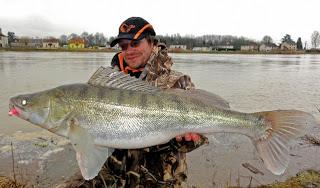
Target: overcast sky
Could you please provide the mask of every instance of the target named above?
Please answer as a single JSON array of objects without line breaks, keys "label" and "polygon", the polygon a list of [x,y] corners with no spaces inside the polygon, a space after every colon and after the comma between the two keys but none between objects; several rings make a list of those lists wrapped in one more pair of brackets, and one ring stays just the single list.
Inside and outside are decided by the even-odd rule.
[{"label": "overcast sky", "polygon": [[144,18],[152,24],[158,34],[162,35],[179,33],[182,35],[191,34],[196,36],[209,34],[243,36],[257,40],[261,40],[263,36],[268,35],[272,37],[275,42],[279,42],[283,36],[287,33],[291,35],[292,39],[296,41],[298,37],[302,37],[302,41],[310,41],[311,33],[316,30],[320,32],[320,0],[157,0],[159,1],[151,0],[0,0],[0,27],[5,35],[9,31],[13,31],[18,36],[38,36],[40,37],[51,36],[59,37],[62,33],[68,35],[72,33],[81,34],[84,30],[90,33],[101,32],[108,37],[117,35],[119,25],[127,18],[133,16],[139,16]]}]

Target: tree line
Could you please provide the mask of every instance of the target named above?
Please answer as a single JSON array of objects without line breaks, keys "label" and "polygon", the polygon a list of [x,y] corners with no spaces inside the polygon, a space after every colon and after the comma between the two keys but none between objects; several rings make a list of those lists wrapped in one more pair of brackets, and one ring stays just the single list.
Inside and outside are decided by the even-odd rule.
[{"label": "tree line", "polygon": [[[273,39],[268,35],[266,35],[259,41],[252,39],[247,38],[242,36],[240,37],[229,35],[207,35],[199,36],[189,35],[181,36],[179,33],[171,35],[158,35],[157,38],[168,46],[173,45],[186,45],[188,49],[192,49],[194,47],[210,47],[226,45],[232,45],[236,49],[240,49],[240,45],[249,45],[270,44],[274,44]],[[80,38],[84,39],[85,43],[85,47],[101,46],[105,46],[110,43],[116,37],[111,37],[109,38],[105,37],[103,33],[96,32],[95,34],[84,31],[79,35],[75,33],[72,33],[68,35],[63,34],[58,38],[61,46],[68,44],[68,40],[75,38]],[[294,41],[288,33],[282,38],[281,42],[287,42],[291,43],[293,42],[297,45],[297,49],[300,50],[306,48],[306,44],[302,44],[301,36],[296,40],[298,41]],[[319,31],[314,31],[311,36],[311,48],[316,48],[320,46],[320,35]],[[13,41],[17,38],[14,32],[8,32],[8,39],[9,43]]]},{"label": "tree line", "polygon": [[100,33],[98,32],[94,34],[93,33],[89,34],[89,33],[85,31],[81,33],[83,34],[77,35],[79,34],[72,33],[69,35],[68,36],[64,34],[59,37],[59,41],[61,46],[66,45],[68,44],[68,40],[75,38],[80,38],[84,39],[85,43],[85,47],[102,46],[106,46],[108,42],[109,42],[107,37],[105,37],[103,33]]},{"label": "tree line", "polygon": [[[266,35],[259,41],[252,39],[247,38],[242,36],[240,37],[228,35],[205,35],[196,37],[191,35],[189,36],[180,36],[179,34],[175,34],[170,36],[166,35],[167,36],[158,36],[160,40],[168,45],[186,45],[190,50],[194,47],[212,47],[226,45],[232,45],[235,49],[239,49],[243,45],[258,45],[262,44],[271,45],[275,45],[273,39],[268,35]],[[306,42],[304,45],[300,36],[297,40],[298,41],[294,41],[289,34],[285,34],[281,40],[281,42],[293,43],[297,45],[297,50],[303,50],[306,46]],[[318,31],[314,31],[311,37],[311,42],[312,48],[317,48],[320,44],[320,35]]]}]

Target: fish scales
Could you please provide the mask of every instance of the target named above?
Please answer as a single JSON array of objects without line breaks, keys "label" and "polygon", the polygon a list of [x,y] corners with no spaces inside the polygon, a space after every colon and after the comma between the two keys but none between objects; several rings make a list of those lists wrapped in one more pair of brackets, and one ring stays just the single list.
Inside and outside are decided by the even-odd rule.
[{"label": "fish scales", "polygon": [[[111,140],[116,139],[117,147],[128,147],[121,142],[121,139],[129,139],[140,138],[142,136],[159,135],[162,131],[166,130],[164,138],[158,138],[164,142],[171,138],[173,133],[174,135],[187,130],[202,133],[206,129],[212,129],[212,126],[216,126],[218,131],[222,128],[227,131],[224,127],[226,124],[230,127],[241,129],[240,123],[247,126],[249,121],[245,119],[246,115],[240,114],[237,119],[234,114],[228,115],[232,113],[225,111],[219,111],[198,102],[192,101],[191,102],[178,96],[163,94],[147,94],[142,92],[110,89],[94,87],[85,84],[72,87],[68,90],[64,88],[65,92],[71,95],[64,97],[74,101],[69,101],[74,107],[74,113],[78,115],[78,119],[85,122],[81,124],[87,125],[92,134],[97,135],[97,138],[106,137]],[[94,93],[107,93],[109,94],[100,95]],[[77,89],[80,94],[73,94]],[[202,131],[198,130],[200,126]],[[113,141],[107,141],[110,143]]]}]

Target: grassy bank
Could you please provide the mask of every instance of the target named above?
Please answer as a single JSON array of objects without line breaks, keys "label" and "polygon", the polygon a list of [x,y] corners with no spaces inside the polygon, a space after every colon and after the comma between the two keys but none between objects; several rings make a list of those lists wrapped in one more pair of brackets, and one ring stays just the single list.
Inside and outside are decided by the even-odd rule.
[{"label": "grassy bank", "polygon": [[[320,173],[319,171],[311,170],[305,170],[307,171],[302,171],[300,172],[294,177],[288,179],[284,182],[277,182],[272,184],[266,185],[262,185],[255,188],[315,188],[320,187]],[[243,188],[241,187],[234,186],[236,187],[234,187],[232,186],[228,188]],[[248,187],[251,187],[251,185],[248,185]]]}]

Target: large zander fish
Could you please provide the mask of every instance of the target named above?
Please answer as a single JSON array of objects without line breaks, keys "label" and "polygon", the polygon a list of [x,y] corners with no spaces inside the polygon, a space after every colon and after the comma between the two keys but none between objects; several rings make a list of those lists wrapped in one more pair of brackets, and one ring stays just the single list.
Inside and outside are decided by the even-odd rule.
[{"label": "large zander fish", "polygon": [[121,148],[125,149],[142,148],[165,143],[176,136],[190,132],[202,134],[207,134],[219,132],[227,132],[243,134],[250,138],[268,170],[275,174],[279,175],[283,173],[288,165],[289,152],[288,147],[289,141],[305,134],[308,127],[315,125],[315,118],[306,112],[291,110],[282,110],[251,113],[236,112],[219,105],[215,106],[194,97],[172,91],[164,91],[149,85],[145,82],[105,67],[102,74],[97,73],[95,79],[90,79],[89,83],[65,85],[52,89],[31,94],[21,95],[10,98],[9,114],[17,116],[52,132],[68,138],[76,151],[76,157],[82,174],[85,179],[92,179],[97,175],[110,153],[110,148]]}]

